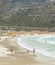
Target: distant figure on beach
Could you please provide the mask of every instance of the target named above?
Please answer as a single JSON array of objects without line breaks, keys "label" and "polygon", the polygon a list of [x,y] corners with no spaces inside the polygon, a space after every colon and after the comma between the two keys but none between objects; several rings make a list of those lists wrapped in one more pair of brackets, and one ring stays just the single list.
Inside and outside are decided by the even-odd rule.
[{"label": "distant figure on beach", "polygon": [[10,51],[13,52],[13,49],[11,47]]},{"label": "distant figure on beach", "polygon": [[27,48],[27,53],[29,53],[29,50]]},{"label": "distant figure on beach", "polygon": [[0,39],[1,41],[1,37]]},{"label": "distant figure on beach", "polygon": [[35,47],[33,50],[33,53],[35,53]]},{"label": "distant figure on beach", "polygon": [[6,40],[8,39],[7,37]]}]

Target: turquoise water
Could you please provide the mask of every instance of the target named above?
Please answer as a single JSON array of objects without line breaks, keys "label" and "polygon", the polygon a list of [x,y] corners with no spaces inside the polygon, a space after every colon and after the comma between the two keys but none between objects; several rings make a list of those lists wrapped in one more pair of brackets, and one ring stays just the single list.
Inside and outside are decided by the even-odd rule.
[{"label": "turquoise water", "polygon": [[36,51],[37,52],[41,53],[47,56],[55,58],[55,36],[53,35],[47,36],[49,35],[31,35],[29,36],[22,36],[18,38],[17,37],[17,42],[21,47],[31,50],[33,50],[34,47]]}]

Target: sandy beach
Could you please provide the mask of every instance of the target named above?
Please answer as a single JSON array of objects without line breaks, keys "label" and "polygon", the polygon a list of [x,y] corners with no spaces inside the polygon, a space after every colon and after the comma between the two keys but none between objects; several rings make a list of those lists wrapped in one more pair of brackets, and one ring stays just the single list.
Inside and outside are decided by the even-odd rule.
[{"label": "sandy beach", "polygon": [[[12,36],[6,37],[4,39],[3,38],[1,38],[2,36],[0,37],[2,41],[0,41],[0,46],[5,47],[7,49],[2,51],[2,48],[1,49],[2,52],[1,53],[3,54],[3,56],[0,56],[0,65],[55,65],[55,59],[48,57],[42,54],[39,53],[37,53],[37,55],[36,54],[33,54],[33,52],[32,51],[29,51],[29,53],[27,53],[27,49],[25,49],[21,47],[17,44],[17,37],[20,36],[21,34],[25,36],[27,34],[26,32],[25,33],[24,32],[21,32],[21,33],[19,32],[20,34],[17,36],[15,37],[15,34],[13,38]],[[31,35],[34,34],[34,33],[31,33]],[[11,48],[12,48],[12,52],[11,52]],[[30,34],[30,32],[27,33]],[[7,52],[7,54],[5,54]],[[6,52],[3,51],[6,51]],[[35,33],[36,34],[36,33]],[[2,39],[3,39],[3,40]],[[9,53],[8,53],[9,52]]]}]

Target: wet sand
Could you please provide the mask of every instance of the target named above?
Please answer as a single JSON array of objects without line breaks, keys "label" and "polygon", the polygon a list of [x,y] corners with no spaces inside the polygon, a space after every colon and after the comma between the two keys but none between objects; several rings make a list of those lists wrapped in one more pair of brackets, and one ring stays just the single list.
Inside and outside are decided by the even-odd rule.
[{"label": "wet sand", "polygon": [[[0,65],[55,65],[55,59],[53,59],[38,53],[38,52],[37,55],[36,54],[33,54],[33,52],[32,51],[29,51],[29,53],[27,53],[27,49],[22,48],[17,44],[17,42],[16,42],[17,40],[16,40],[16,37],[12,38],[11,39],[9,38],[9,39],[5,39],[3,41],[0,41],[0,46],[3,46],[9,49],[9,51],[11,50],[11,47],[13,51],[11,52],[11,54],[8,54],[6,57],[0,57]],[[13,39],[11,40],[11,39]],[[14,52],[14,53],[13,52]]]}]

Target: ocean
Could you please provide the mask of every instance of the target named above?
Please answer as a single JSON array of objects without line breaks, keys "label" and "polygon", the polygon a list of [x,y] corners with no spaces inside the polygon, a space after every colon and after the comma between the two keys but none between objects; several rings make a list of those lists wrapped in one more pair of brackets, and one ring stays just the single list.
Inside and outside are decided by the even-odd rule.
[{"label": "ocean", "polygon": [[25,36],[21,36],[17,38],[17,43],[23,48],[30,49],[28,50],[33,51],[34,47],[36,52],[37,54],[37,52],[50,57],[55,58],[55,35],[27,35]]}]

